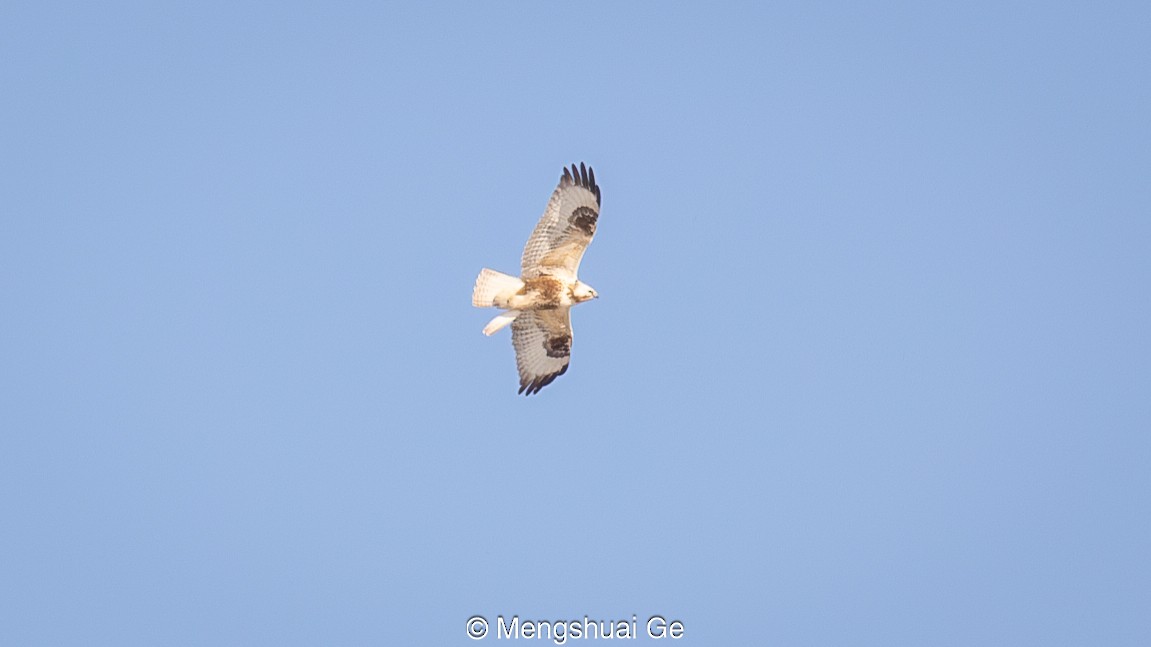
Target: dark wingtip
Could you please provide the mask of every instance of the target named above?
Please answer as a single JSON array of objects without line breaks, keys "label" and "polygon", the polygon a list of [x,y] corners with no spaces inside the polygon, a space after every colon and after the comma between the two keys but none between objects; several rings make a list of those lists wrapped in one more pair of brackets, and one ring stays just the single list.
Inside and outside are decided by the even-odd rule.
[{"label": "dark wingtip", "polygon": [[584,162],[580,162],[578,168],[575,163],[572,164],[570,171],[565,167],[564,172],[564,177],[571,179],[572,182],[586,188],[595,195],[597,202],[597,206],[602,206],[602,200],[600,188],[596,182],[593,167],[587,166]]},{"label": "dark wingtip", "polygon": [[522,394],[528,396],[538,393],[541,389],[555,381],[558,377],[565,374],[571,364],[563,366],[558,372],[543,376],[538,376],[530,381],[521,381],[521,385],[518,394]]}]

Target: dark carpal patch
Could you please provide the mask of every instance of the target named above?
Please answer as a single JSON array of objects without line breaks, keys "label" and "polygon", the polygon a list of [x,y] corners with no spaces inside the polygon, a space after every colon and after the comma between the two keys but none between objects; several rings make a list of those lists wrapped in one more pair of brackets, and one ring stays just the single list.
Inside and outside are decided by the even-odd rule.
[{"label": "dark carpal patch", "polygon": [[598,213],[592,208],[586,206],[582,206],[574,210],[570,218],[571,225],[589,237],[593,236],[595,232],[598,217]]},{"label": "dark carpal patch", "polygon": [[544,343],[545,351],[548,356],[554,358],[565,358],[570,356],[572,337],[569,335],[562,335],[548,339]]}]

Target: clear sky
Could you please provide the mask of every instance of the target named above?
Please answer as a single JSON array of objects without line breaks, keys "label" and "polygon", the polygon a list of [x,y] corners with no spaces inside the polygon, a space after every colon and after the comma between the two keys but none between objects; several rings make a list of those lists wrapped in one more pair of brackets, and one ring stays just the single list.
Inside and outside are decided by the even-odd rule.
[{"label": "clear sky", "polygon": [[[1151,645],[1151,10],[1148,2],[788,3],[493,2],[479,3],[15,2],[0,13],[0,644],[28,645],[467,645],[466,619],[631,620],[659,614],[685,623],[683,644],[704,645]],[[471,286],[480,267],[511,271],[565,164],[593,164],[604,196],[598,232],[580,271],[602,298],[576,308],[571,370],[535,397],[520,397],[509,334],[479,334],[494,312],[470,307]]]}]

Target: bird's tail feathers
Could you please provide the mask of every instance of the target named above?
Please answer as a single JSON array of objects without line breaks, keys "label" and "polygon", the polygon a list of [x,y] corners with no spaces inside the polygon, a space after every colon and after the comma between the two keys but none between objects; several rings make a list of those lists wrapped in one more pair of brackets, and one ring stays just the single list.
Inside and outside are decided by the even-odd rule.
[{"label": "bird's tail feathers", "polygon": [[487,268],[483,268],[477,278],[473,291],[472,304],[477,307],[502,307],[510,296],[523,287],[523,283],[519,278]]},{"label": "bird's tail feathers", "polygon": [[512,309],[504,312],[492,319],[483,330],[484,335],[490,336],[510,324],[519,315],[521,311]]}]

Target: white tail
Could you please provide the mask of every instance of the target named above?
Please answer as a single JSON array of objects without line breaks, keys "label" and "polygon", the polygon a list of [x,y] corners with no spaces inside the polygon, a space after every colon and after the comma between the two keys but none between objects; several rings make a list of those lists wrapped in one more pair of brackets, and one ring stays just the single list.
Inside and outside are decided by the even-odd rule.
[{"label": "white tail", "polygon": [[519,278],[489,269],[483,268],[477,278],[473,291],[472,304],[477,307],[484,307],[501,306],[510,296],[523,287],[523,283]]},{"label": "white tail", "polygon": [[483,330],[484,335],[490,336],[510,324],[521,312],[513,309],[504,312],[492,319]]}]

